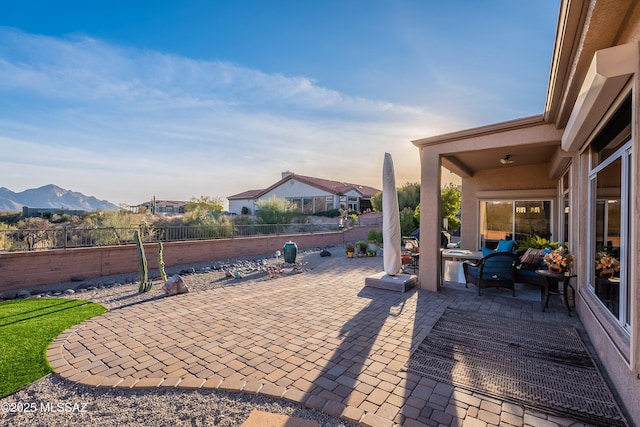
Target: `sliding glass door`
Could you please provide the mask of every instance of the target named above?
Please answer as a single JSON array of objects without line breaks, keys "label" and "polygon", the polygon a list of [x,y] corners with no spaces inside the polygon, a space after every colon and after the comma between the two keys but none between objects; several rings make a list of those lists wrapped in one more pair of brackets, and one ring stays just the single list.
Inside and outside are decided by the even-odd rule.
[{"label": "sliding glass door", "polygon": [[520,241],[535,235],[550,239],[552,226],[551,222],[552,202],[548,200],[487,200],[480,202],[480,247],[495,248],[499,239]]}]

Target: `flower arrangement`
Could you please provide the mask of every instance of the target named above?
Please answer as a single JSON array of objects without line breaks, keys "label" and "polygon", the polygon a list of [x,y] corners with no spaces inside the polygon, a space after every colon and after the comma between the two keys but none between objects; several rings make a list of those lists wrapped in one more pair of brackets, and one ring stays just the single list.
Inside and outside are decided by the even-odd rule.
[{"label": "flower arrangement", "polygon": [[554,250],[550,252],[544,256],[544,260],[547,265],[552,272],[554,269],[559,271],[570,270],[573,264],[574,256],[567,251],[561,246]]},{"label": "flower arrangement", "polygon": [[612,255],[605,252],[599,252],[596,254],[595,267],[596,270],[601,276],[612,275],[620,269],[620,264],[619,260]]}]

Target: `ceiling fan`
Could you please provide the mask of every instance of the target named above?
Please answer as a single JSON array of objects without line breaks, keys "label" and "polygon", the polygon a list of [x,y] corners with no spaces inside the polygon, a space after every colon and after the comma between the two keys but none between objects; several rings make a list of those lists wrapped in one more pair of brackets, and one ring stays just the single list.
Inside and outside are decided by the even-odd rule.
[{"label": "ceiling fan", "polygon": [[509,153],[502,158],[501,157],[500,162],[504,165],[508,164],[512,164],[514,162],[511,158],[511,156]]}]

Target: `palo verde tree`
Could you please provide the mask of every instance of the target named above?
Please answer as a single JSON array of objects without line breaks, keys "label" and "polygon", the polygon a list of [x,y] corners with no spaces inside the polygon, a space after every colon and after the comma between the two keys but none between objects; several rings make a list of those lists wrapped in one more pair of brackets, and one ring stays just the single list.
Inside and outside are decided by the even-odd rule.
[{"label": "palo verde tree", "polygon": [[184,219],[185,224],[192,225],[207,225],[218,222],[223,209],[223,204],[221,199],[216,197],[200,196],[200,198],[193,197],[187,204],[185,208],[186,212]]},{"label": "palo verde tree", "polygon": [[256,204],[258,221],[263,224],[288,224],[295,215],[294,210],[296,206],[288,200],[274,196],[269,199],[263,200],[259,200]]}]

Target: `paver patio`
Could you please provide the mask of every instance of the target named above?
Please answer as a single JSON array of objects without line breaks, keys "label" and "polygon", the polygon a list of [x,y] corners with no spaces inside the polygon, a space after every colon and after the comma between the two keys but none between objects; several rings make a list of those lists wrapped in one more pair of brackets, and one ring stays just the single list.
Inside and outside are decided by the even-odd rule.
[{"label": "paver patio", "polygon": [[541,413],[402,371],[413,346],[419,344],[447,307],[493,313],[524,319],[571,323],[581,327],[578,317],[568,317],[559,300],[543,314],[540,309],[540,300],[534,290],[515,298],[506,290],[486,290],[479,298],[474,290],[465,290],[463,286],[447,286],[438,294],[413,289],[405,294],[363,287],[365,277],[382,270],[382,257],[348,259],[341,253],[335,250],[333,257],[321,258],[316,252],[305,255],[308,264],[305,273],[272,279],[246,280],[241,284],[159,299],[111,311],[66,331],[53,342],[46,355],[58,375],[83,384],[102,387],[148,388],[153,387],[208,388],[255,393],[296,402],[354,422],[372,426],[415,425],[473,426],[502,425],[567,426],[582,423]]}]

